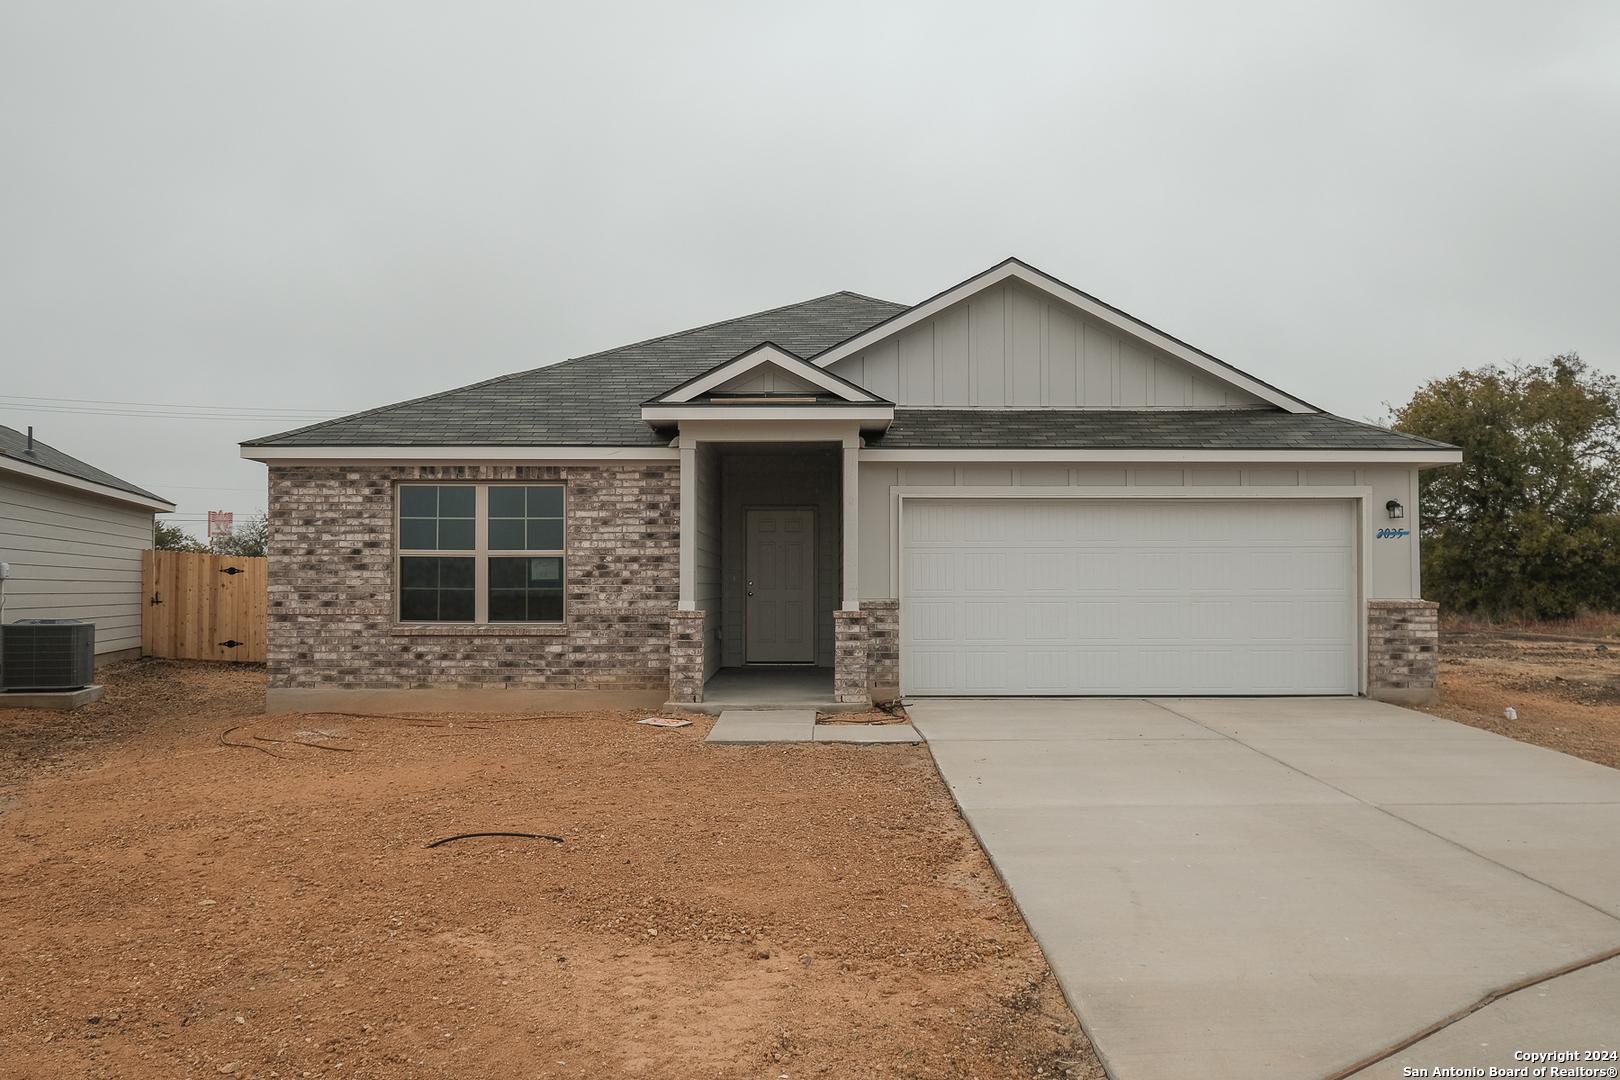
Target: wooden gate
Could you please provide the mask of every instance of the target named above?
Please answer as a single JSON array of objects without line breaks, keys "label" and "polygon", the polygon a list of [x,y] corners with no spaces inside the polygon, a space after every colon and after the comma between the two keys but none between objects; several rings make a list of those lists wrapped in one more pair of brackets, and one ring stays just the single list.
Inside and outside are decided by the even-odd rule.
[{"label": "wooden gate", "polygon": [[266,633],[267,558],[239,557],[150,550],[143,553],[144,603],[142,625],[143,654],[163,658],[263,662],[267,659]]}]

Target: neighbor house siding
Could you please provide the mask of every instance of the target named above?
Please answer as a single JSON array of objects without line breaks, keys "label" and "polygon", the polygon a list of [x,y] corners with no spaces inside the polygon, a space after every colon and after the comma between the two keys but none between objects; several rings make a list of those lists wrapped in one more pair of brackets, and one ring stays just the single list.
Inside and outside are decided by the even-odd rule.
[{"label": "neighbor house siding", "polygon": [[[271,466],[270,478],[269,688],[278,689],[404,689],[409,688],[623,690],[656,690],[668,685],[669,612],[678,602],[678,469],[673,465]],[[567,487],[565,624],[555,627],[400,625],[394,620],[394,501],[398,483],[406,481],[453,483],[509,482],[562,483]]]},{"label": "neighbor house siding", "polygon": [[153,513],[23,478],[8,476],[0,479],[0,560],[10,564],[10,578],[4,584],[4,619],[78,619],[96,624],[96,655],[100,656],[140,649],[143,604],[141,553],[152,546]]}]

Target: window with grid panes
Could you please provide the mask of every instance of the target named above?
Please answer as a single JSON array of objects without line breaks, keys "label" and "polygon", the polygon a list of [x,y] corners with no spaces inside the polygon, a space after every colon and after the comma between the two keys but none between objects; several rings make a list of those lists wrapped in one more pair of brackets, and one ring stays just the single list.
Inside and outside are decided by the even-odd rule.
[{"label": "window with grid panes", "polygon": [[564,618],[563,588],[565,491],[562,485],[480,484],[402,484],[397,490],[397,544],[398,620],[407,623],[561,623]]}]

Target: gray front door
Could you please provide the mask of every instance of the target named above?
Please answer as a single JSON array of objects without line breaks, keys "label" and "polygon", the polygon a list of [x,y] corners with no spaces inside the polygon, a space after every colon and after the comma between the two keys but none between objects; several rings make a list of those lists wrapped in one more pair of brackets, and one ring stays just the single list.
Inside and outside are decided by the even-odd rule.
[{"label": "gray front door", "polygon": [[747,510],[748,563],[747,606],[747,661],[751,663],[815,662],[815,511],[808,509]]}]

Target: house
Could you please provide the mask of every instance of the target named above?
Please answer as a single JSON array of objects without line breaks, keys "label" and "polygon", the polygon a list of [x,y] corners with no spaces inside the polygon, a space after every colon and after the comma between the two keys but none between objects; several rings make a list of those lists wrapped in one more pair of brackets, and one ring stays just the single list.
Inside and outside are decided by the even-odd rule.
[{"label": "house", "polygon": [[1366,694],[1406,702],[1433,698],[1436,607],[1419,599],[1418,471],[1462,458],[1457,448],[1331,415],[1014,259],[911,307],[841,292],[244,443],[242,455],[269,465],[271,709],[539,708],[578,703],[699,703],[716,674],[765,664],[820,669],[841,704],[906,695]]},{"label": "house", "polygon": [[76,619],[94,623],[96,664],[140,656],[143,605],[142,552],[153,547],[154,514],[174,512],[174,503],[64,453],[24,433],[0,425],[0,561],[9,565],[9,576],[0,586],[4,622],[26,619]]}]

